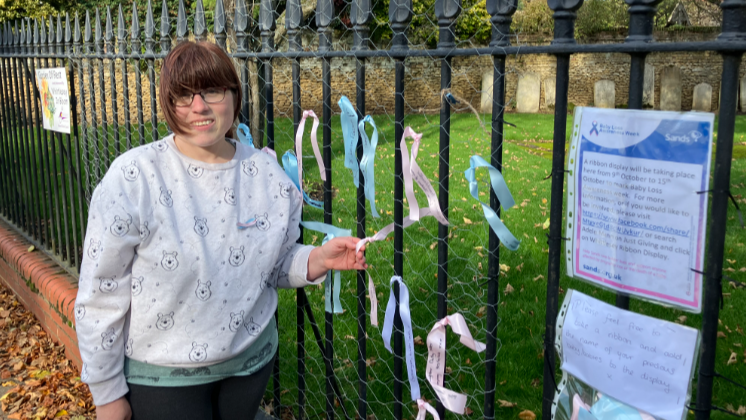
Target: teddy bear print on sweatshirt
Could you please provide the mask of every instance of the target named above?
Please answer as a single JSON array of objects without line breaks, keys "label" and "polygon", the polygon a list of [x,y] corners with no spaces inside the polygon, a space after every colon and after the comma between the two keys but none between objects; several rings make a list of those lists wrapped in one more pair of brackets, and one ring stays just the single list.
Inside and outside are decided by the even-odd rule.
[{"label": "teddy bear print on sweatshirt", "polygon": [[161,265],[165,270],[169,271],[173,271],[177,269],[179,264],[177,258],[178,252],[174,251],[175,252],[167,253],[164,249],[163,256],[161,261]]},{"label": "teddy bear print on sweatshirt", "polygon": [[195,293],[197,298],[203,301],[207,301],[211,297],[212,293],[210,289],[211,282],[209,281],[202,283],[199,279],[197,280],[198,284]]},{"label": "teddy bear print on sweatshirt", "polygon": [[237,267],[241,265],[245,260],[244,249],[244,245],[239,248],[230,247],[230,251],[229,262],[231,266]]},{"label": "teddy bear print on sweatshirt", "polygon": [[246,174],[251,176],[254,177],[259,173],[259,171],[254,161],[242,161],[242,171]]},{"label": "teddy bear print on sweatshirt", "polygon": [[163,331],[171,329],[174,325],[173,317],[174,313],[173,311],[168,314],[164,314],[158,313],[157,316],[158,318],[156,322],[156,328]]},{"label": "teddy bear print on sweatshirt", "polygon": [[127,220],[120,218],[118,215],[114,217],[114,221],[110,227],[110,230],[112,234],[118,237],[123,237],[128,233],[130,224],[132,223],[132,217],[128,215],[129,216]]},{"label": "teddy bear print on sweatshirt", "polygon": [[203,175],[204,169],[200,167],[194,165],[190,163],[187,169],[187,173],[193,178],[197,179],[201,177]]},{"label": "teddy bear print on sweatshirt", "polygon": [[231,312],[230,314],[230,318],[229,327],[230,331],[235,332],[240,328],[243,323],[243,320],[244,310],[241,310],[238,314]]},{"label": "teddy bear print on sweatshirt", "polygon": [[192,346],[189,355],[189,359],[195,362],[203,362],[207,357],[207,351],[208,345],[207,343],[203,344],[199,344],[193,341]]},{"label": "teddy bear print on sweatshirt", "polygon": [[101,241],[97,241],[93,238],[91,238],[90,243],[88,250],[88,255],[91,259],[96,260],[98,259],[100,255],[103,250],[103,248],[101,244]]},{"label": "teddy bear print on sweatshirt", "polygon": [[109,328],[107,331],[101,334],[102,338],[102,348],[105,350],[111,350],[117,338],[117,336],[113,328]]},{"label": "teddy bear print on sweatshirt", "polygon": [[207,225],[207,219],[205,218],[199,218],[195,216],[194,218],[195,222],[194,230],[198,235],[202,237],[206,237],[209,232],[209,229]]},{"label": "teddy bear print on sweatshirt", "polygon": [[122,167],[123,174],[125,179],[130,182],[134,182],[140,174],[140,170],[137,166],[135,161],[131,161],[131,163]]}]

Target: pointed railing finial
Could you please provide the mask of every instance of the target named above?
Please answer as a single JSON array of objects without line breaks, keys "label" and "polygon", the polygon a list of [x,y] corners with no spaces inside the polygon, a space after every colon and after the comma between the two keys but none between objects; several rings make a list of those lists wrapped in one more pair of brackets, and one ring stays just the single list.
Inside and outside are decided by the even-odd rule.
[{"label": "pointed railing finial", "polygon": [[126,54],[126,31],[122,5],[121,2],[118,6],[117,31],[117,35],[119,54]]},{"label": "pointed railing finial", "polygon": [[107,4],[106,11],[106,17],[104,37],[105,43],[105,47],[106,53],[110,54],[114,52],[113,49],[113,42],[112,44],[113,36],[113,24],[111,14],[111,8]]},{"label": "pointed railing finial", "polygon": [[162,0],[162,9],[160,27],[160,40],[161,52],[166,53],[170,51],[171,47],[170,28],[171,30],[167,5],[166,0]]},{"label": "pointed railing finial", "polygon": [[146,54],[154,54],[154,38],[153,40],[154,32],[154,23],[152,7],[152,1],[148,0],[147,7],[145,27],[145,44]]},{"label": "pointed railing finial", "polygon": [[139,21],[136,4],[136,0],[133,0],[132,6],[132,10],[131,37],[131,50],[133,54],[141,54],[140,32],[140,28]]},{"label": "pointed railing finial", "polygon": [[197,0],[196,5],[196,9],[194,19],[194,32],[195,40],[200,41],[204,40],[206,33],[206,28],[204,8],[202,0]]},{"label": "pointed railing finial", "polygon": [[216,42],[224,51],[226,48],[226,33],[225,29],[226,21],[225,8],[224,10],[223,0],[216,0],[215,12],[214,17],[214,30]]},{"label": "pointed railing finial", "polygon": [[72,30],[69,12],[65,12],[65,42],[66,46],[71,44],[72,42]]},{"label": "pointed railing finial", "polygon": [[406,34],[406,30],[412,18],[412,0],[390,0],[388,12],[390,24],[393,34],[391,50],[395,50],[408,49],[408,40]]},{"label": "pointed railing finial", "polygon": [[21,50],[21,52],[25,53],[26,43],[26,30],[25,21],[22,17],[21,22],[19,36],[19,42]]},{"label": "pointed railing finial", "polygon": [[33,37],[34,51],[35,55],[38,55],[39,51],[40,51],[39,46],[40,48],[39,39],[39,20],[35,18],[34,19]]},{"label": "pointed railing finial", "polygon": [[99,54],[103,54],[103,33],[101,21],[100,16],[100,11],[98,7],[95,10],[96,14],[95,15],[95,35],[94,33],[96,53]]},{"label": "pointed railing finial", "polygon": [[62,24],[61,15],[57,15],[56,38],[56,42],[57,52],[58,54],[62,54],[64,45],[63,44],[63,31]]},{"label": "pointed railing finial", "polygon": [[26,18],[26,40],[27,52],[31,53],[33,44],[33,39],[31,18]]},{"label": "pointed railing finial", "polygon": [[50,54],[54,54],[55,38],[55,34],[53,17],[49,15],[48,20],[48,32],[47,37],[48,47],[49,47],[48,51]]},{"label": "pointed railing finial", "polygon": [[183,42],[186,38],[188,30],[187,25],[187,18],[184,4],[184,0],[179,0],[177,16],[177,29],[176,27],[177,35],[177,42]]},{"label": "pointed railing finial", "polygon": [[74,24],[73,43],[75,47],[76,53],[82,53],[80,46],[82,39],[82,34],[80,29],[79,16],[77,11],[74,20]]},{"label": "pointed railing finial", "polygon": [[237,50],[243,53],[246,49],[246,31],[248,27],[247,11],[246,8],[245,0],[235,0],[235,15],[233,23],[237,41]]},{"label": "pointed railing finial", "polygon": [[84,41],[86,54],[91,54],[93,49],[92,36],[91,26],[90,19],[90,14],[88,10],[86,10],[86,15],[84,29]]},{"label": "pointed railing finial", "polygon": [[41,18],[39,31],[40,29],[40,36],[39,41],[40,53],[46,53],[47,51],[47,36],[45,18],[42,16]]}]

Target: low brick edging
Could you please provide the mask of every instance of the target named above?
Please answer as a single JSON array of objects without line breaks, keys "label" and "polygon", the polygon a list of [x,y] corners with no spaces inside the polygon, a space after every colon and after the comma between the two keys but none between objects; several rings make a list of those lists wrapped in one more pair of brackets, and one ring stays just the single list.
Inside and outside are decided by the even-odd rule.
[{"label": "low brick edging", "polygon": [[56,343],[64,345],[66,356],[80,368],[82,363],[78,348],[77,337],[74,327],[74,308],[77,292],[77,280],[66,272],[55,262],[45,254],[36,250],[29,252],[30,243],[7,224],[0,219],[0,281],[14,293],[22,304],[36,316],[42,327]]}]

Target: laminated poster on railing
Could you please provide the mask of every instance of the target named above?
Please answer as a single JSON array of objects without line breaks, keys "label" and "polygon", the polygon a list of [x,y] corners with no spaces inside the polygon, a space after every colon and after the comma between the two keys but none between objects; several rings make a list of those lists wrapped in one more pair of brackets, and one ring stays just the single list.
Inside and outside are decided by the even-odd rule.
[{"label": "laminated poster on railing", "polygon": [[682,420],[686,418],[691,395],[693,373],[700,340],[699,330],[621,309],[574,290],[568,290],[557,319],[555,346],[560,357],[563,376],[559,383],[552,410],[553,420]]},{"label": "laminated poster on railing", "polygon": [[702,276],[699,272],[704,271],[704,251],[714,114],[709,113],[620,110],[579,107],[575,110],[572,139],[568,155],[568,175],[566,233],[568,275],[633,296],[696,313],[702,312]]},{"label": "laminated poster on railing", "polygon": [[68,82],[65,68],[45,68],[43,69],[36,69],[36,78],[38,91],[40,95],[42,109],[43,129],[50,130],[70,134],[70,106],[69,99]]}]

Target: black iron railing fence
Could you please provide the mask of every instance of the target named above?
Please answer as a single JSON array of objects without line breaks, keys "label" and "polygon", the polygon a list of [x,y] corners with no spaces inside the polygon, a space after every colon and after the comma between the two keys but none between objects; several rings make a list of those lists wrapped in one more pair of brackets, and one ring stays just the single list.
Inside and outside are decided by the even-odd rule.
[{"label": "black iron railing fence", "polygon": [[[385,57],[395,62],[391,78],[395,88],[394,140],[402,138],[406,108],[404,100],[406,58],[420,56],[441,60],[441,91],[452,87],[452,59],[463,56],[490,55],[494,63],[491,129],[491,164],[502,169],[504,130],[506,56],[516,54],[554,54],[557,60],[546,308],[543,419],[550,419],[555,376],[554,329],[559,303],[563,190],[570,55],[591,52],[627,53],[631,56],[629,108],[641,109],[645,58],[650,52],[715,51],[723,56],[721,97],[707,257],[702,349],[697,386],[696,417],[709,418],[712,396],[716,336],[727,205],[740,61],[746,46],[746,0],[723,0],[722,32],[716,41],[657,43],[652,39],[653,17],[658,0],[629,0],[629,36],[623,44],[577,45],[574,38],[574,21],[583,0],[548,0],[554,15],[554,39],[549,46],[513,47],[510,42],[510,27],[517,0],[486,0],[492,26],[492,40],[487,47],[459,48],[453,30],[461,9],[461,0],[437,0],[434,11],[440,33],[437,49],[409,49],[407,31],[413,12],[412,0],[392,0],[389,5],[389,23],[393,36],[388,49],[369,49],[369,22],[373,19],[370,0],[352,0],[349,13],[353,34],[352,50],[332,51],[333,0],[318,0],[315,15],[319,49],[304,51],[301,39],[303,13],[300,0],[286,1],[287,52],[275,51],[276,14],[272,0],[262,0],[256,22],[242,0],[236,0],[233,27],[228,29],[222,0],[216,0],[213,40],[235,58],[244,87],[242,120],[251,115],[249,67],[254,64],[261,73],[262,130],[257,131],[270,148],[275,146],[273,58],[292,59],[293,126],[296,131],[301,117],[301,59],[321,60],[323,155],[328,177],[323,187],[324,222],[334,224],[331,131],[332,106],[331,59],[355,60],[355,104],[360,117],[366,115],[366,58]],[[0,48],[0,215],[73,275],[80,265],[88,199],[93,188],[114,157],[128,149],[160,138],[168,129],[157,119],[157,69],[174,42],[164,0],[157,39],[152,7],[149,3],[143,32],[135,13],[127,30],[120,5],[115,38],[111,10],[107,9],[104,25],[97,9],[92,32],[90,15],[86,13],[82,32],[79,17],[19,21],[2,23]],[[297,384],[280,383],[279,361],[275,367],[273,395],[275,414],[288,405],[296,418],[342,416],[346,418],[403,418],[410,412],[404,390],[402,322],[397,312],[395,327],[390,411],[373,413],[370,408],[367,339],[366,272],[358,272],[356,286],[357,308],[355,364],[357,373],[343,384],[334,371],[334,315],[326,312],[324,337],[318,329],[306,291],[297,291]],[[478,398],[483,398],[481,416],[494,419],[497,360],[500,259],[498,238],[489,230],[486,313],[482,324],[486,333],[487,348]],[[40,103],[35,78],[35,68],[66,66],[73,112],[70,136],[41,129]],[[405,276],[404,196],[401,151],[395,140],[393,274]],[[440,209],[448,216],[451,131],[451,106],[443,100],[440,113],[438,163]],[[449,313],[449,271],[449,227],[437,226],[437,319]],[[305,341],[308,324],[323,355],[323,370],[325,389],[325,407],[316,407],[308,398],[319,391],[306,383],[313,377]],[[365,237],[367,218],[362,176],[355,211],[357,236]],[[208,38],[204,9],[198,0],[191,35],[197,40]],[[178,11],[175,42],[189,38],[187,17],[182,4]],[[499,202],[492,191],[489,204],[499,213]],[[617,305],[628,308],[628,297],[619,295]],[[298,387],[291,397],[282,397],[285,389]],[[135,82],[134,104],[130,96],[132,74]],[[123,93],[123,107],[119,109],[118,91]],[[362,145],[358,145],[357,156],[362,157]]]}]

